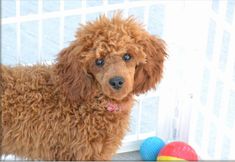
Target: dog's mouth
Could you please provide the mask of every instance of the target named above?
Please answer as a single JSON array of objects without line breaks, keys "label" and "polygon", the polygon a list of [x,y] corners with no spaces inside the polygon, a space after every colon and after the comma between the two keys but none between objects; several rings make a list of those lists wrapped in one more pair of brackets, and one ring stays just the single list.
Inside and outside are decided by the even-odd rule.
[{"label": "dog's mouth", "polygon": [[104,92],[104,93],[107,97],[116,102],[120,102],[126,99],[130,94],[130,92],[128,91],[120,91],[122,90],[118,91],[114,91],[110,90],[112,91]]}]

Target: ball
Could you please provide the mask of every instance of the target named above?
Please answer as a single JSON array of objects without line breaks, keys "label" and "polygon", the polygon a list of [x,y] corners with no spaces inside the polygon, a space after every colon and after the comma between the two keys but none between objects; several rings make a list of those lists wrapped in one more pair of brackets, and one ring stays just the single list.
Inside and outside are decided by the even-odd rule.
[{"label": "ball", "polygon": [[198,161],[198,157],[195,151],[192,147],[187,144],[183,142],[181,142],[175,141],[177,142],[172,142],[164,146],[161,150],[157,158],[158,161],[164,161],[169,160],[173,161],[177,160],[192,161]]},{"label": "ball", "polygon": [[140,153],[142,160],[149,161],[153,161],[153,160],[155,161],[157,156],[160,151],[164,146],[165,144],[163,140],[157,137],[150,137],[143,141],[143,142],[140,147]]}]

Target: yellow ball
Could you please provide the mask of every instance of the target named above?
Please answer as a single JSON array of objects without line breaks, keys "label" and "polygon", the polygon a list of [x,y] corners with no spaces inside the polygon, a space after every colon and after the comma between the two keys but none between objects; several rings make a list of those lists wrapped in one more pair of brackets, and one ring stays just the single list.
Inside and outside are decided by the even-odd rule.
[{"label": "yellow ball", "polygon": [[157,161],[178,161],[179,160],[183,162],[187,162],[188,161],[180,158],[169,156],[159,156],[157,159]]}]

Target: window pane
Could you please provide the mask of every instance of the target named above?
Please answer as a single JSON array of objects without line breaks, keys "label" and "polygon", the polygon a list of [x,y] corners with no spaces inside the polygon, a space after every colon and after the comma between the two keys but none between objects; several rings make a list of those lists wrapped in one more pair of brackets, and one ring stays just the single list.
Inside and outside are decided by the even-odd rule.
[{"label": "window pane", "polygon": [[93,7],[102,5],[102,0],[87,0],[86,3],[86,7]]},{"label": "window pane", "polygon": [[23,23],[21,25],[21,63],[28,64],[33,64],[38,63],[39,59],[38,52],[38,21],[33,21],[29,22]]},{"label": "window pane", "polygon": [[16,0],[2,0],[1,3],[2,3],[1,6],[2,4],[1,8],[2,12],[1,10],[1,17],[3,18],[12,17],[16,16]]},{"label": "window pane", "polygon": [[138,21],[142,23],[144,23],[144,7],[139,7],[137,8],[130,8],[128,12],[129,15],[133,15],[136,19],[137,18]]},{"label": "window pane", "polygon": [[157,97],[151,97],[149,98],[145,98],[142,102],[142,106],[141,123],[141,128],[140,132],[142,133],[146,133],[151,132],[156,130],[157,118],[157,113],[159,102],[159,98]]},{"label": "window pane", "polygon": [[64,0],[64,8],[65,10],[72,9],[81,8],[82,4],[82,1],[80,0]]},{"label": "window pane", "polygon": [[165,9],[163,5],[154,5],[150,7],[149,10],[148,27],[149,32],[152,34],[162,36],[163,32],[164,25],[165,13]]},{"label": "window pane", "polygon": [[200,99],[202,103],[203,104],[205,105],[207,101],[208,94],[208,90],[210,78],[210,73],[208,69],[206,69],[208,68],[204,69],[202,81],[201,86],[202,84],[201,90],[201,94]]},{"label": "window pane", "polygon": [[224,71],[227,64],[227,60],[229,51],[230,38],[230,34],[226,31],[224,31],[223,36],[221,47],[220,57],[219,62],[219,66],[222,71]]},{"label": "window pane", "polygon": [[210,19],[209,24],[208,31],[207,46],[207,53],[206,51],[208,59],[211,60],[213,56],[213,54],[214,50],[213,52],[215,42],[216,30],[216,24],[214,20],[212,19]]},{"label": "window pane", "polygon": [[58,53],[60,49],[59,48],[59,35],[60,35],[59,31],[60,21],[59,23],[59,18],[54,18],[56,19],[52,19],[44,20],[43,23],[43,27],[42,44],[42,60],[45,61],[43,60],[51,61],[55,59],[55,57]]},{"label": "window pane", "polygon": [[2,59],[2,63],[4,64],[11,65],[15,65],[17,62],[17,53],[16,48],[17,50],[16,39],[16,25],[14,24],[8,24],[6,25],[2,25],[1,27],[2,39],[1,37],[2,49],[1,53]]},{"label": "window pane", "polygon": [[22,15],[37,14],[38,10],[38,1],[36,0],[21,0],[20,3],[20,14]]},{"label": "window pane", "polygon": [[60,0],[43,0],[43,10],[44,12],[48,12],[59,11],[60,5]]},{"label": "window pane", "polygon": [[132,109],[131,116],[130,124],[128,133],[126,134],[129,135],[133,135],[137,134],[138,119],[138,109],[139,103],[137,102],[136,101]]},{"label": "window pane", "polygon": [[75,39],[75,33],[78,29],[79,25],[81,21],[81,16],[67,16],[66,18],[65,16],[64,23],[64,45],[66,46],[70,45],[68,44]]}]

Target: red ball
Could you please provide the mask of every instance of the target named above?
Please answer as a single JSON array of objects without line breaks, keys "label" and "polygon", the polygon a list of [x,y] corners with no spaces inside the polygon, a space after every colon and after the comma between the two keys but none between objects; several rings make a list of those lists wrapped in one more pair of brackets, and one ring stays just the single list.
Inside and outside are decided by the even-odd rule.
[{"label": "red ball", "polygon": [[192,147],[187,144],[183,142],[172,142],[168,144],[167,144],[160,152],[158,156],[157,160],[181,160],[194,161],[198,161],[198,157],[195,151]]}]

